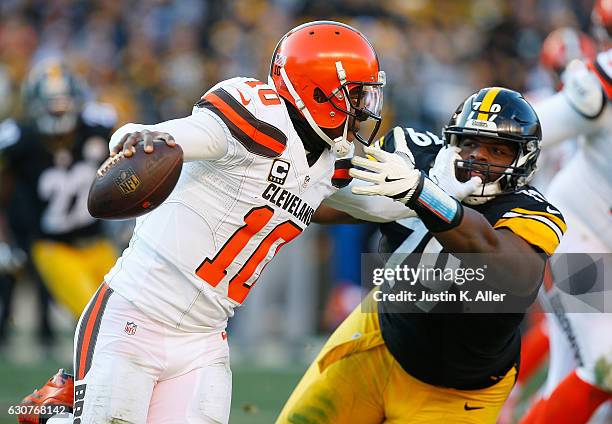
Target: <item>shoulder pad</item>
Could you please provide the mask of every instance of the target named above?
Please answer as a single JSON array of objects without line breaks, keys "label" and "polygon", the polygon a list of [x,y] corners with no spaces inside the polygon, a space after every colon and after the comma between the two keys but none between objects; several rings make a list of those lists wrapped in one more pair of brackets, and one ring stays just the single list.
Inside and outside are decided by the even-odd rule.
[{"label": "shoulder pad", "polygon": [[408,127],[406,128],[396,127],[376,142],[378,147],[392,154],[395,150],[395,138],[400,136],[404,137],[407,146],[414,158],[417,169],[428,170],[432,165],[438,152],[444,144],[443,140],[430,131],[420,132]]},{"label": "shoulder pad", "polygon": [[491,222],[494,228],[505,228],[509,229],[532,245],[550,255],[554,252],[567,228],[565,221],[560,211],[549,203],[539,191],[529,186],[513,194],[506,196],[499,196],[495,199],[503,198],[492,209],[485,212],[485,216]]},{"label": "shoulder pad", "polygon": [[84,122],[90,126],[101,126],[109,128],[113,128],[117,123],[117,114],[115,109],[111,104],[92,102],[85,103],[85,105],[81,115]]},{"label": "shoulder pad", "polygon": [[605,105],[605,99],[604,94],[598,73],[592,65],[587,66],[583,63],[579,61],[573,61],[568,66],[564,78],[564,83],[563,92],[572,107],[579,113],[589,119],[593,119],[599,116],[602,112]]},{"label": "shoulder pad", "polygon": [[278,120],[278,111],[286,112],[283,102],[273,86],[253,78],[237,77],[220,82],[207,91],[202,98],[207,96],[212,93],[222,89],[229,94],[247,110],[256,116],[264,116],[269,115],[269,108],[276,112],[273,116],[272,120]]},{"label": "shoulder pad", "polygon": [[0,123],[0,150],[7,148],[17,143],[21,136],[21,131],[17,123],[13,119],[9,118]]},{"label": "shoulder pad", "polygon": [[[486,214],[486,211],[491,209],[503,213],[506,211],[516,207],[528,207],[534,210],[541,211],[546,211],[546,208],[551,206],[543,194],[538,191],[534,186],[524,186],[518,191],[504,195],[495,196],[491,200],[480,206],[476,209]],[[558,212],[555,207],[555,212]]]},{"label": "shoulder pad", "polygon": [[[522,197],[526,199],[525,202],[530,204],[537,208],[544,210],[546,206],[550,206],[543,194],[534,187],[530,186],[526,186],[515,193],[519,198]],[[559,213],[558,212],[555,208],[555,212]]]},{"label": "shoulder pad", "polygon": [[273,87],[254,79],[248,78],[234,78],[217,84],[204,94],[195,107],[194,112],[198,109],[206,109],[214,113],[222,119],[235,139],[241,143],[248,151],[264,157],[276,157],[281,155],[286,147],[290,123],[288,113],[283,102]]}]

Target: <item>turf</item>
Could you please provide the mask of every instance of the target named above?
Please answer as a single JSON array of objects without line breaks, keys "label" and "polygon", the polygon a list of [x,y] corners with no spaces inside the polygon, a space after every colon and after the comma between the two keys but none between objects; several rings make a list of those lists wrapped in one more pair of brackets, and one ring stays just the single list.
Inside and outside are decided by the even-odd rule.
[{"label": "turf", "polygon": [[[230,423],[235,424],[269,424],[273,422],[284,402],[304,371],[302,368],[280,370],[242,366],[233,367],[233,390],[232,409]],[[18,404],[19,400],[29,393],[57,371],[61,364],[52,362],[40,363],[34,366],[9,364],[3,361],[0,364],[0,374],[2,381],[0,388],[0,424],[13,424],[17,422],[16,417],[7,415],[9,406]]]},{"label": "turf", "polygon": [[[237,366],[233,366],[233,389],[232,410],[230,420],[230,424],[268,424],[273,423],[280,409],[301,376],[305,370],[306,366],[283,369],[274,369],[258,367],[250,367],[244,364]],[[0,387],[0,424],[16,424],[16,417],[7,415],[9,406],[18,404],[20,399],[40,385],[63,365],[52,361],[31,365],[18,365],[0,361],[0,374],[2,383]],[[536,390],[546,376],[543,368],[532,380],[523,393],[523,401]]]}]

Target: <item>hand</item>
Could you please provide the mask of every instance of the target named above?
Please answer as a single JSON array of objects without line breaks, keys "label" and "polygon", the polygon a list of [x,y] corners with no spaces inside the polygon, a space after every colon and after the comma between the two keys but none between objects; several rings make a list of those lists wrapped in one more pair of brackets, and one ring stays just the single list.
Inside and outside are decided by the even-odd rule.
[{"label": "hand", "polygon": [[364,152],[376,160],[371,160],[360,157],[355,157],[351,160],[353,165],[366,169],[362,170],[351,168],[348,173],[353,177],[374,184],[367,186],[358,186],[352,187],[352,193],[360,195],[381,195],[389,197],[404,203],[408,202],[421,181],[422,175],[415,167],[413,156],[405,146],[405,139],[403,144],[396,139],[396,153],[389,153],[374,147],[365,147]]},{"label": "hand", "polygon": [[480,177],[476,176],[472,177],[469,181],[463,183],[458,180],[455,173],[455,164],[456,160],[461,160],[461,156],[458,153],[462,150],[454,146],[444,146],[438,153],[435,160],[434,165],[429,172],[430,179],[434,182],[448,194],[460,201],[473,193],[479,189],[482,189],[482,181]]},{"label": "hand", "polygon": [[123,150],[124,157],[130,157],[134,154],[136,150],[135,146],[142,140],[144,143],[144,150],[146,153],[150,153],[154,151],[154,140],[163,140],[168,146],[173,147],[177,144],[171,134],[163,132],[155,131],[144,130],[126,133],[121,139],[113,148],[110,153],[111,158]]}]

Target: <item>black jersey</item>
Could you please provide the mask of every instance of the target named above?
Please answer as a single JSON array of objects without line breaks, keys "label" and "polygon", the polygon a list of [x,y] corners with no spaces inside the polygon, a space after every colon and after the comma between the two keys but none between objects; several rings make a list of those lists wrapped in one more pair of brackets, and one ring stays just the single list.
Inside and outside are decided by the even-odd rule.
[{"label": "black jersey", "polygon": [[[427,309],[414,305],[416,313],[395,313],[387,303],[379,302],[379,312],[382,335],[389,350],[405,370],[413,376],[429,384],[460,389],[476,389],[488,387],[500,380],[513,366],[518,365],[520,349],[520,337],[519,326],[524,314],[470,314],[436,313],[449,305],[428,305]],[[533,246],[537,251],[552,254],[559,242],[565,229],[565,224],[560,213],[546,201],[538,191],[531,187],[525,187],[517,193],[499,196],[479,206],[467,206],[481,213],[494,228],[507,228]],[[447,255],[440,244],[417,217],[381,225],[381,252],[385,254],[394,253],[396,263],[397,256],[426,252]],[[432,166],[436,155],[444,143],[432,133],[419,133],[412,129],[404,129],[407,144],[413,154],[418,169],[427,170]],[[393,131],[379,141],[384,150],[394,151]],[[522,300],[527,305],[534,301],[536,291]]]},{"label": "black jersey", "polygon": [[91,217],[87,209],[87,200],[89,188],[99,166],[108,155],[108,142],[114,122],[114,113],[103,105],[90,104],[80,116],[74,134],[65,140],[57,139],[52,141],[39,133],[32,122],[18,123],[11,119],[6,120],[0,124],[0,158],[4,170],[11,176],[13,188],[8,207],[9,222],[18,239],[27,246],[33,240],[41,238],[70,242],[78,238],[94,236],[100,233],[100,222]]}]

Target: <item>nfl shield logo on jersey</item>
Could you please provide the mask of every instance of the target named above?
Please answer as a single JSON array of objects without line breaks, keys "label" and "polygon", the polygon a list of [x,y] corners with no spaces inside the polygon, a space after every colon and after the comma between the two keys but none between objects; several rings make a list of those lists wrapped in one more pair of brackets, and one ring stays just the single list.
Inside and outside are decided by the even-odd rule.
[{"label": "nfl shield logo on jersey", "polygon": [[125,333],[129,335],[134,335],[136,331],[137,327],[137,325],[133,322],[127,322],[124,329]]}]

